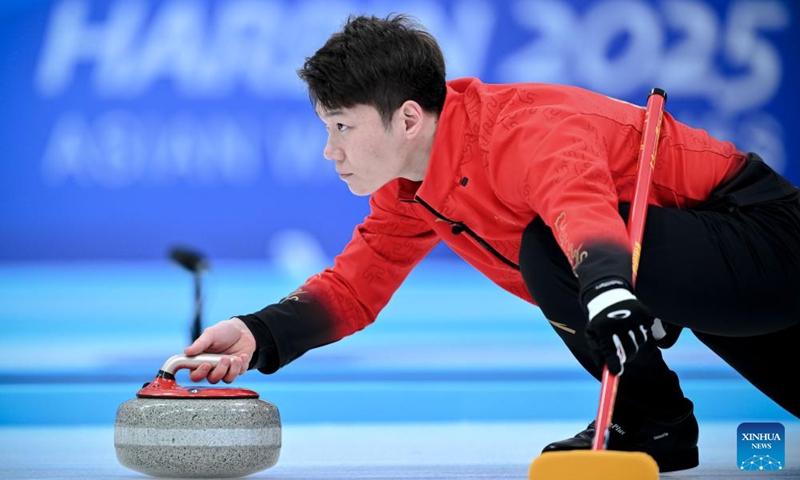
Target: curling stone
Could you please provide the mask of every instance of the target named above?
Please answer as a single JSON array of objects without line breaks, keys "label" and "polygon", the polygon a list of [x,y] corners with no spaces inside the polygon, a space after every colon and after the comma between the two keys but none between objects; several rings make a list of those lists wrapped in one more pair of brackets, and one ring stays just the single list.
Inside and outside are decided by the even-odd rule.
[{"label": "curling stone", "polygon": [[136,398],[127,401],[119,406],[116,417],[114,435],[117,460],[124,466],[141,473],[159,477],[202,478],[228,478],[245,476],[274,466],[278,462],[281,446],[282,430],[279,412],[275,405],[260,399],[258,393],[246,389],[197,386],[183,387],[175,382],[175,371],[208,362],[216,366],[222,355],[203,354],[193,357],[178,355],[169,358],[153,380],[137,392]]}]

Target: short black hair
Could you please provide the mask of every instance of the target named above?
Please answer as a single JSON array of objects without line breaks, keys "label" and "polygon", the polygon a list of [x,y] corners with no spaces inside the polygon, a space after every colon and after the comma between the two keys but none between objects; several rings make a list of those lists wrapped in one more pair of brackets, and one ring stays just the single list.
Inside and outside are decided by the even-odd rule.
[{"label": "short black hair", "polygon": [[376,107],[386,127],[390,124],[392,115],[405,101],[414,100],[426,111],[440,114],[444,103],[446,92],[446,74],[444,56],[435,38],[409,16],[401,14],[393,14],[383,18],[372,16],[350,16],[340,32],[333,34],[321,49],[306,60],[298,75],[308,86],[309,97],[314,107],[320,106],[327,110],[348,108],[361,104]]}]

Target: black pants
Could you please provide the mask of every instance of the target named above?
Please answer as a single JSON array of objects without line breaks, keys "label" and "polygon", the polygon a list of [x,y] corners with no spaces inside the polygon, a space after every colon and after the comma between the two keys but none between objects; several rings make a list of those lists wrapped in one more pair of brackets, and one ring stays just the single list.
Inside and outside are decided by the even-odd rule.
[{"label": "black pants", "polygon": [[[800,419],[800,396],[796,387],[800,362],[800,204],[795,199],[721,211],[685,210],[651,207],[648,211],[635,294],[663,321],[690,329],[700,340],[761,391]],[[537,218],[524,231],[520,256],[520,268],[529,291],[566,345],[584,368],[600,380],[602,371],[591,359],[585,337],[587,314],[578,301],[578,283],[548,226]],[[652,349],[626,366],[620,381],[615,412],[628,412],[632,416],[673,413],[669,410],[683,396],[677,375],[669,369],[658,349]],[[620,205],[620,215],[627,220],[629,205]]]}]

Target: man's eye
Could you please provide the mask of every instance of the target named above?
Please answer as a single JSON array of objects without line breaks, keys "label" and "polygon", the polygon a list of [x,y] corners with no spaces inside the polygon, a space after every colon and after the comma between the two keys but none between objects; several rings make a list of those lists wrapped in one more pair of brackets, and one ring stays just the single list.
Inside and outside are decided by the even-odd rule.
[{"label": "man's eye", "polygon": [[348,128],[347,126],[340,123],[337,123],[336,125],[336,129],[340,132],[344,132]]}]

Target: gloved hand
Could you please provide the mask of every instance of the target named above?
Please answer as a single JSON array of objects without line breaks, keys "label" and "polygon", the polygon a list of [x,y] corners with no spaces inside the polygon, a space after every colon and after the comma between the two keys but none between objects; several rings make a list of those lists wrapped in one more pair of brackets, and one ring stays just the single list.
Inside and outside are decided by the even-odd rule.
[{"label": "gloved hand", "polygon": [[676,325],[663,322],[659,318],[655,318],[651,331],[656,345],[657,346],[662,349],[667,349],[673,346],[677,341],[683,329],[683,326]]},{"label": "gloved hand", "polygon": [[639,301],[628,288],[626,282],[616,279],[610,279],[599,283],[588,292],[586,305],[589,315],[589,322],[586,333],[592,356],[598,365],[607,365],[611,374],[620,375],[624,372],[624,366],[634,358],[641,349],[653,347],[651,331],[655,318],[646,306]]}]

